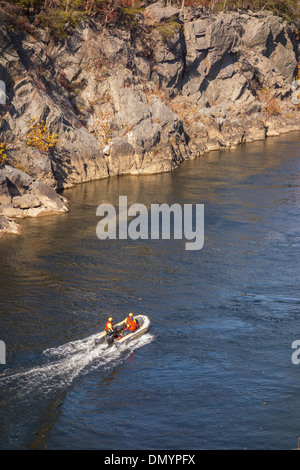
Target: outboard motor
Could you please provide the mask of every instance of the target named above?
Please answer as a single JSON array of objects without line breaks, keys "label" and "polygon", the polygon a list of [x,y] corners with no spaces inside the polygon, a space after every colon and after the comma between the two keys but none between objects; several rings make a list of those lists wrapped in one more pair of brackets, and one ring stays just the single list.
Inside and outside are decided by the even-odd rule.
[{"label": "outboard motor", "polygon": [[106,340],[109,348],[110,347],[113,345],[114,341],[114,334],[110,334],[112,335],[108,335],[106,336]]},{"label": "outboard motor", "polygon": [[108,344],[108,346],[112,346],[114,342],[114,339],[118,338],[125,327],[122,325],[118,327],[114,327],[114,330],[112,334],[108,335],[107,335],[106,339]]}]

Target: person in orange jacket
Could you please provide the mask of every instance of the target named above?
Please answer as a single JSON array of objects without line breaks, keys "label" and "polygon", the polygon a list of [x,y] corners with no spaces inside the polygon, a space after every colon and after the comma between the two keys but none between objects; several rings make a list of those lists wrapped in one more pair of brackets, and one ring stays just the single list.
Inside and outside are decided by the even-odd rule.
[{"label": "person in orange jacket", "polygon": [[105,327],[106,333],[109,337],[112,336],[114,338],[118,337],[118,332],[114,326],[113,322],[113,318],[111,317],[110,316],[107,322]]},{"label": "person in orange jacket", "polygon": [[105,328],[105,329],[107,336],[114,338],[116,337],[116,331],[115,331],[112,317],[109,317],[109,318],[106,323]]},{"label": "person in orange jacket", "polygon": [[129,313],[128,317],[125,319],[124,324],[126,325],[126,329],[128,327],[132,319],[133,315],[132,313]]},{"label": "person in orange jacket", "polygon": [[107,333],[111,333],[113,330],[113,319],[111,316],[106,323],[105,329]]},{"label": "person in orange jacket", "polygon": [[133,318],[133,314],[131,312],[128,317],[127,317],[125,321],[126,327],[127,330],[131,331],[131,332],[136,330],[138,328],[138,324],[136,320]]}]

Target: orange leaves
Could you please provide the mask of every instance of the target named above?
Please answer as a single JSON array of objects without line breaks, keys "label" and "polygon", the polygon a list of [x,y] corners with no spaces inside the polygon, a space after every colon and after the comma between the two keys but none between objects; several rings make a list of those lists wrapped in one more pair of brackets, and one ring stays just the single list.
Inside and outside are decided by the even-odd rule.
[{"label": "orange leaves", "polygon": [[0,169],[3,166],[7,157],[6,150],[4,143],[0,143]]},{"label": "orange leaves", "polygon": [[58,135],[54,133],[50,133],[48,128],[44,121],[39,118],[36,121],[34,117],[31,121],[31,125],[30,130],[27,134],[26,139],[26,145],[40,151],[43,155],[49,152],[50,148],[54,147],[55,144],[58,140]]},{"label": "orange leaves", "polygon": [[296,76],[296,80],[300,80],[300,62],[298,62],[297,65]]}]

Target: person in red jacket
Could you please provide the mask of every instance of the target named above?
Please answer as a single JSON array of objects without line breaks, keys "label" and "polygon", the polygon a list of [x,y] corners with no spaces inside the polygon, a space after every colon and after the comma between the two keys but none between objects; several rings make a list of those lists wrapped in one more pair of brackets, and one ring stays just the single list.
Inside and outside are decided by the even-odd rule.
[{"label": "person in red jacket", "polygon": [[130,331],[131,332],[135,331],[138,327],[138,323],[137,322],[134,318],[132,313],[130,313],[128,317],[127,317],[125,321],[126,325],[126,329]]}]

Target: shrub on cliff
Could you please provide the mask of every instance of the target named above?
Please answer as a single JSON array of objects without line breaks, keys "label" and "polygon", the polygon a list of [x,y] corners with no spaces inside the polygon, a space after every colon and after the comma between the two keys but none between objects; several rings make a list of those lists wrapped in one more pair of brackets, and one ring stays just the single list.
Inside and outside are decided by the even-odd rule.
[{"label": "shrub on cliff", "polygon": [[[48,27],[55,38],[66,38],[71,31],[83,20],[90,18],[97,19],[104,27],[108,25],[116,27],[122,25],[131,29],[139,23],[142,9],[148,5],[158,0],[31,0],[0,0],[0,16],[8,21],[11,28],[20,27],[29,32],[36,26]],[[188,7],[197,9],[201,8],[213,13],[220,11],[237,11],[241,9],[260,10],[268,10],[290,22],[300,22],[299,0],[224,0],[220,1],[214,0],[171,0],[170,3],[180,8]],[[162,26],[164,35],[169,35],[177,25]]]},{"label": "shrub on cliff", "polygon": [[182,25],[178,22],[176,18],[175,17],[161,23],[159,23],[155,25],[155,29],[159,32],[164,42],[168,42],[170,40],[178,33],[179,33],[182,28]]},{"label": "shrub on cliff", "polygon": [[73,29],[77,27],[80,21],[84,20],[86,16],[84,12],[76,10],[66,11],[60,8],[58,8],[52,11],[43,11],[38,15],[37,19],[40,25],[44,27],[48,27],[52,33],[53,36],[58,39],[64,39],[68,37],[68,32]]},{"label": "shrub on cliff", "polygon": [[5,1],[0,1],[0,18],[8,26],[10,31],[17,31],[24,30],[30,33],[34,33],[35,27],[40,26],[49,28],[52,34],[56,38],[66,38],[69,32],[76,27],[79,23],[87,17],[85,8],[86,0],[7,0]]},{"label": "shrub on cliff", "polygon": [[217,10],[222,10],[229,11],[231,10],[236,11],[240,9],[261,10],[266,10],[271,11],[275,14],[284,18],[288,22],[298,22],[300,18],[299,4],[299,0],[229,0],[217,1],[211,0],[210,5],[214,4]]},{"label": "shrub on cliff", "polygon": [[30,130],[27,134],[26,143],[27,147],[31,147],[39,151],[43,154],[47,154],[49,151],[55,144],[58,140],[58,135],[54,133],[50,133],[48,128],[44,121],[39,118],[36,121],[34,117],[31,121],[31,126]]},{"label": "shrub on cliff", "polygon": [[130,29],[138,24],[142,8],[141,4],[142,0],[39,0],[10,0],[0,1],[0,16],[9,26],[10,30],[23,29],[28,32],[33,32],[35,26],[41,26],[49,29],[55,39],[65,39],[72,30],[77,27],[80,22],[89,18],[97,19],[104,26],[110,25],[117,26],[121,24]]},{"label": "shrub on cliff", "polygon": [[4,143],[0,143],[0,168],[4,166],[5,161],[7,157],[6,150]]}]

